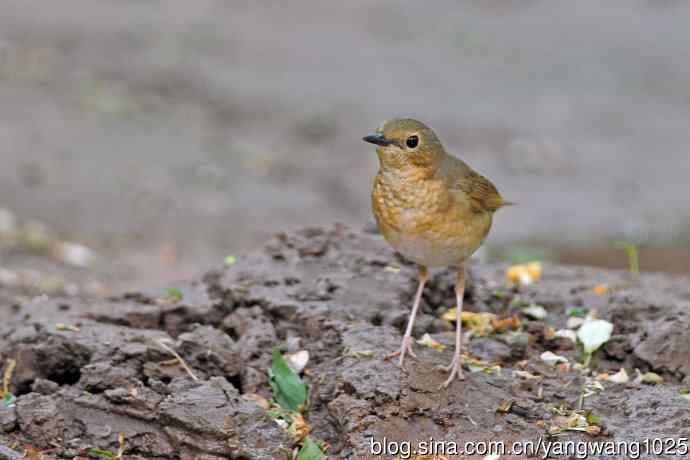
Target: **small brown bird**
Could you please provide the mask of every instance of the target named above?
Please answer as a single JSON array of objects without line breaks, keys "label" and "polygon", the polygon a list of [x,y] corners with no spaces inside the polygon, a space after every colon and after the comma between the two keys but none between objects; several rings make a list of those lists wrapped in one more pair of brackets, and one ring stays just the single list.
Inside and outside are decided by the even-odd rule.
[{"label": "small brown bird", "polygon": [[364,137],[364,141],[375,144],[380,166],[372,191],[372,206],[380,231],[388,242],[405,257],[419,264],[419,282],[409,320],[399,353],[399,364],[402,368],[406,353],[416,357],[412,350],[412,329],[428,274],[428,266],[457,266],[456,292],[457,312],[455,352],[451,364],[441,368],[451,374],[441,387],[447,387],[456,376],[462,381],[461,352],[461,319],[465,280],[464,262],[482,245],[490,230],[493,213],[510,202],[505,202],[492,183],[461,160],[446,153],[434,131],[422,123],[413,119],[394,119],[384,123],[375,134]]}]

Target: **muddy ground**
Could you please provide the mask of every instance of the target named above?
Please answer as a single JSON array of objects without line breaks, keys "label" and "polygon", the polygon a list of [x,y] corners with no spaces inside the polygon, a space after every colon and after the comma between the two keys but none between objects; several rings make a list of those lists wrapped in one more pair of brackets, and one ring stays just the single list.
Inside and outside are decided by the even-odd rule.
[{"label": "muddy ground", "polygon": [[[570,307],[586,307],[616,325],[611,340],[592,359],[593,374],[637,369],[656,372],[665,380],[659,385],[602,382],[603,389],[585,399],[584,408],[600,418],[600,433],[563,432],[558,439],[607,440],[639,440],[657,437],[690,438],[690,403],[678,393],[690,383],[690,285],[685,278],[648,274],[635,283],[626,273],[587,268],[546,265],[542,281],[528,287],[506,288],[503,265],[471,265],[465,309],[504,316],[519,315],[525,303],[538,303],[549,313],[542,321],[521,316],[520,330],[466,338],[470,356],[501,367],[477,369],[443,391],[437,388],[445,377],[433,367],[451,360],[452,327],[439,316],[453,304],[453,274],[447,269],[434,274],[428,286],[414,333],[417,338],[426,332],[448,347],[443,351],[416,345],[418,356],[402,370],[383,357],[397,349],[415,287],[415,268],[398,258],[377,234],[356,232],[339,225],[276,235],[259,249],[196,280],[176,285],[179,292],[145,291],[105,300],[39,297],[26,302],[4,305],[0,336],[3,364],[11,358],[17,361],[10,388],[17,400],[1,409],[1,443],[18,451],[31,446],[50,458],[84,457],[90,447],[117,451],[119,432],[126,436],[125,458],[170,459],[259,459],[290,458],[295,447],[291,438],[248,394],[271,398],[267,378],[272,346],[288,351],[307,349],[311,357],[303,378],[309,386],[309,402],[304,414],[314,439],[328,443],[328,458],[370,458],[368,439],[523,440],[541,438],[564,418],[553,410],[573,410],[586,377],[584,371],[554,367],[539,360],[547,349],[578,363],[582,354],[566,339],[550,339],[549,328],[564,328]],[[166,338],[199,379],[194,380],[173,357],[158,344]],[[591,289],[602,282],[612,287],[606,295],[595,295]]]}]

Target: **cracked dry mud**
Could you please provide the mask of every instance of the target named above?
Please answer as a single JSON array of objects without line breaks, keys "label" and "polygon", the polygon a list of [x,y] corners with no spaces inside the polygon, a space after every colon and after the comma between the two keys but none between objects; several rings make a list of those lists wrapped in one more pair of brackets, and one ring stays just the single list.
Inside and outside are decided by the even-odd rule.
[{"label": "cracked dry mud", "polygon": [[[541,353],[548,349],[578,362],[580,352],[564,340],[545,340],[546,326],[564,327],[569,306],[592,307],[615,324],[613,339],[593,358],[591,366],[598,372],[637,368],[658,373],[666,380],[661,386],[604,383],[605,390],[585,402],[602,419],[604,428],[597,438],[581,433],[567,433],[563,439],[615,440],[690,436],[690,403],[676,396],[690,375],[690,286],[686,279],[656,274],[645,275],[632,286],[624,274],[587,268],[546,265],[542,282],[497,297],[505,266],[472,264],[465,308],[510,316],[520,310],[510,300],[517,295],[544,306],[549,313],[544,321],[523,321],[526,341],[511,341],[502,336],[472,337],[467,345],[473,356],[502,364],[502,374],[475,372],[444,390],[437,390],[444,376],[433,368],[450,360],[452,346],[440,351],[415,345],[419,360],[410,359],[404,371],[382,358],[397,349],[415,286],[415,267],[397,258],[379,236],[336,226],[277,235],[257,251],[240,258],[234,265],[209,272],[202,279],[174,286],[183,294],[180,301],[165,300],[165,290],[137,293],[110,300],[42,297],[20,305],[4,305],[0,337],[3,364],[11,357],[17,361],[11,389],[17,397],[15,406],[0,409],[0,441],[7,446],[31,446],[44,450],[45,458],[71,458],[85,454],[90,446],[117,451],[119,432],[125,433],[127,456],[155,459],[290,459],[294,448],[286,432],[244,394],[255,393],[270,397],[267,375],[272,347],[309,350],[311,356],[305,380],[310,389],[306,418],[312,429],[312,437],[329,443],[328,458],[370,458],[367,438],[462,440],[526,440],[545,436],[539,421],[552,418],[550,408],[564,403],[574,408],[583,376],[578,373],[562,373],[538,360]],[[428,332],[441,343],[452,345],[451,325],[439,319],[440,312],[453,305],[453,273],[445,270],[435,273],[428,286],[414,334]],[[157,342],[166,338],[199,378],[195,382]],[[522,380],[511,373],[526,359],[526,371],[544,376],[541,381]],[[599,283],[624,286],[604,296],[593,295],[592,286]],[[514,401],[508,414],[495,411],[503,401]],[[79,330],[59,330],[58,323],[76,326]]]}]

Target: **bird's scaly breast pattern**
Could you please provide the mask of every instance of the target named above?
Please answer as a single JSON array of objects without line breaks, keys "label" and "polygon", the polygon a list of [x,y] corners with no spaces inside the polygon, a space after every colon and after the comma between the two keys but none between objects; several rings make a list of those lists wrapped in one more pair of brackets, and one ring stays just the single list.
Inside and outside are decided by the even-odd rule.
[{"label": "bird's scaly breast pattern", "polygon": [[429,266],[439,266],[456,264],[468,258],[481,244],[488,233],[491,223],[491,213],[474,213],[470,208],[469,203],[457,194],[449,192],[443,182],[431,179],[421,180],[417,178],[405,179],[388,177],[380,172],[376,179],[372,196],[372,206],[381,232],[388,242],[404,256],[418,263]]}]

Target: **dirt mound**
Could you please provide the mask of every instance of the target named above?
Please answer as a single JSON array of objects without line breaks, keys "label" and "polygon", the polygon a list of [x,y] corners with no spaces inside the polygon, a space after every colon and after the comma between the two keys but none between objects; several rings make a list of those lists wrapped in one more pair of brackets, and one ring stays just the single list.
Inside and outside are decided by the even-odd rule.
[{"label": "dirt mound", "polygon": [[[137,293],[108,301],[41,297],[20,305],[6,306],[0,337],[3,362],[17,361],[10,389],[18,399],[0,409],[1,441],[7,446],[43,449],[46,458],[85,456],[90,448],[118,451],[118,433],[125,433],[126,457],[200,459],[228,458],[247,459],[291,458],[295,446],[289,434],[249,394],[271,398],[267,374],[273,346],[292,351],[307,349],[311,355],[304,378],[310,389],[305,416],[312,438],[327,443],[330,458],[370,458],[372,440],[506,441],[548,439],[601,441],[690,436],[690,403],[680,396],[690,374],[690,285],[683,279],[660,275],[647,275],[631,284],[624,273],[546,265],[542,281],[521,289],[504,287],[504,266],[477,265],[471,266],[466,310],[493,313],[499,318],[520,317],[520,328],[509,333],[470,334],[468,345],[472,360],[466,380],[438,390],[444,376],[433,367],[451,360],[452,333],[440,314],[453,304],[453,272],[440,270],[429,282],[414,333],[417,338],[426,332],[446,347],[443,351],[416,345],[418,356],[402,371],[384,357],[397,349],[415,286],[415,267],[398,259],[379,236],[336,227],[276,235],[264,247],[198,280],[166,290]],[[578,347],[567,339],[553,338],[553,330],[565,328],[572,307],[588,308],[614,324],[613,338],[592,359],[590,374],[574,366],[551,366],[540,359],[542,352],[551,351],[574,363],[582,361]],[[656,386],[631,382],[619,384],[594,379],[600,373],[614,374],[622,367],[655,372],[665,380]],[[562,420],[573,415],[584,387],[592,391],[584,400],[583,412],[591,411],[588,432],[565,429]],[[540,304],[548,314],[542,319],[529,319],[522,315],[525,304]],[[612,287],[606,295],[594,295],[592,287],[603,282]]]}]

